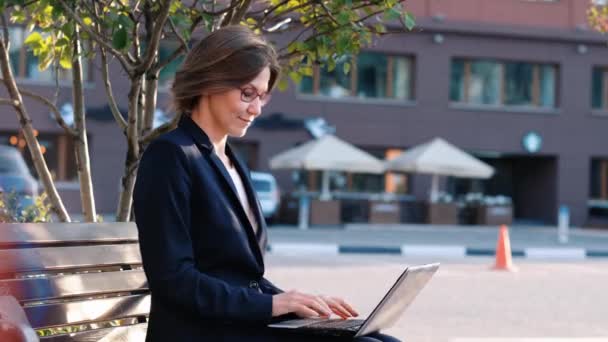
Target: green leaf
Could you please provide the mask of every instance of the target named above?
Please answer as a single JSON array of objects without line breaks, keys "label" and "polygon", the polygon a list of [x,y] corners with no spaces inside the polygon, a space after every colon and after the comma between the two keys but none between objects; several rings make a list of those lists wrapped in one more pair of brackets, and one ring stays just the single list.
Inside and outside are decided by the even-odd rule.
[{"label": "green leaf", "polygon": [[120,15],[119,15],[117,20],[118,22],[122,27],[122,28],[129,29],[133,28],[134,25],[133,22],[127,15],[122,14]]},{"label": "green leaf", "polygon": [[47,69],[51,64],[53,60],[53,56],[50,52],[50,50],[46,50],[41,53],[39,57],[39,65],[38,67],[40,71],[43,71]]},{"label": "green leaf", "polygon": [[386,21],[390,21],[397,20],[401,18],[401,13],[397,8],[397,6],[396,6],[394,7],[393,7],[384,12],[384,18]]},{"label": "green leaf", "polygon": [[415,24],[415,19],[411,13],[407,12],[406,12],[404,16],[404,19],[405,25],[408,30],[412,30],[414,28]]},{"label": "green leaf", "polygon": [[66,37],[61,37],[63,38],[58,39],[56,43],[55,42],[55,47],[61,47],[68,46],[70,42]]},{"label": "green leaf", "polygon": [[347,62],[343,64],[343,70],[344,74],[348,74],[350,70],[351,66],[350,63]]},{"label": "green leaf", "polygon": [[300,73],[292,71],[293,72],[289,72],[289,75],[291,79],[292,79],[294,83],[298,84],[300,83],[302,79],[302,75]]},{"label": "green leaf", "polygon": [[119,50],[123,50],[127,47],[128,35],[128,34],[127,30],[123,27],[122,27],[113,34],[112,41],[113,47]]},{"label": "green leaf", "polygon": [[310,66],[305,66],[301,68],[301,73],[305,76],[313,77],[313,68]]},{"label": "green leaf", "polygon": [[39,32],[33,32],[25,39],[24,44],[28,45],[32,48],[35,48],[40,46],[43,40],[43,38],[40,34]]},{"label": "green leaf", "polygon": [[75,29],[73,22],[69,22],[65,24],[64,24],[60,29],[63,34],[68,37],[72,37],[74,33],[74,29]]},{"label": "green leaf", "polygon": [[25,12],[23,9],[19,8],[20,9],[14,9],[12,13],[12,15],[10,19],[13,23],[23,23],[25,20],[26,19]]},{"label": "green leaf", "polygon": [[72,67],[72,61],[70,49],[66,48],[62,50],[61,56],[59,62],[62,68],[63,67],[65,69],[71,69]]},{"label": "green leaf", "polygon": [[52,11],[52,15],[55,19],[59,17],[63,14],[62,9],[60,6],[54,6]]},{"label": "green leaf", "polygon": [[350,22],[350,13],[346,11],[343,11],[339,13],[336,19],[340,25],[344,25]]},{"label": "green leaf", "polygon": [[277,86],[280,91],[284,91],[288,89],[289,83],[287,78],[281,78],[281,79],[277,85]]},{"label": "green leaf", "polygon": [[91,26],[93,22],[91,18],[89,17],[85,17],[84,19],[83,17],[83,21],[86,26]]},{"label": "green leaf", "polygon": [[384,33],[386,32],[386,28],[383,24],[379,23],[378,23],[374,25],[374,27],[375,31],[379,33]]}]

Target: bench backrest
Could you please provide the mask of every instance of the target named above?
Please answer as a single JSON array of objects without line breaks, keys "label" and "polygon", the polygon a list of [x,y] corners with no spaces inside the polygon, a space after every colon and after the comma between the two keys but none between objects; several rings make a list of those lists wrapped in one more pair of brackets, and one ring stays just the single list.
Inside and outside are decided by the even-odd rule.
[{"label": "bench backrest", "polygon": [[[94,335],[100,338],[108,334],[145,334],[145,322],[149,313],[150,299],[146,278],[142,268],[135,223],[63,223],[9,224],[1,223],[0,228],[0,295],[14,296],[22,306],[33,329],[58,328],[83,324],[90,328],[97,322],[102,329],[71,335],[71,340],[77,335],[89,339]],[[136,324],[115,329],[106,327],[118,324]],[[60,340],[69,336],[64,335],[49,338],[53,340]]]}]

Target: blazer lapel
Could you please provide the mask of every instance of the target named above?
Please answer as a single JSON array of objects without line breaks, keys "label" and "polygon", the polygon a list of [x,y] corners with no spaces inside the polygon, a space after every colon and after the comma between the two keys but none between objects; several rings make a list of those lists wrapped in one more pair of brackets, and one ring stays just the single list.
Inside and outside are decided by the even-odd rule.
[{"label": "blazer lapel", "polygon": [[[249,244],[259,264],[263,267],[263,259],[257,239],[254,233],[253,228],[243,207],[238,196],[238,193],[232,179],[223,163],[215,153],[211,153],[210,157],[216,170],[223,177],[220,177],[225,185],[230,189],[229,191],[233,209],[239,213],[241,223],[245,229],[248,238]],[[242,182],[245,183],[245,179],[241,176]]]},{"label": "blazer lapel", "polygon": [[[200,127],[187,116],[181,116],[180,125],[185,128],[196,142],[198,146],[205,148],[214,168],[221,177],[221,181],[228,190],[227,195],[231,201],[232,207],[237,213],[246,232],[249,244],[262,270],[264,267],[263,258],[257,238],[254,233],[253,228],[241,203],[234,183],[224,164],[216,154],[208,137]],[[253,188],[249,182],[248,177],[244,177],[243,167],[239,160],[232,152],[228,145],[226,145],[227,152],[234,162],[241,177],[243,183],[246,190],[250,205],[256,214],[257,201],[251,199],[251,195],[249,189]],[[262,230],[261,224],[259,230]]]},{"label": "blazer lapel", "polygon": [[231,146],[227,144],[226,149],[231,158],[234,162],[237,170],[242,180],[244,188],[246,192],[249,203],[253,212],[258,225],[258,237],[262,230],[262,226],[266,227],[265,226],[265,220],[263,217],[261,208],[254,189],[250,179],[250,174],[249,170],[245,164],[233,151]]}]

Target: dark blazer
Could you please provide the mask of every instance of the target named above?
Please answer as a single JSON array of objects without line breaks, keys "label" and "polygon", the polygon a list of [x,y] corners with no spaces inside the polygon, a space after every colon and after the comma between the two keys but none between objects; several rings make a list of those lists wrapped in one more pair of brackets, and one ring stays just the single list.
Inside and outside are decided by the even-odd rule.
[{"label": "dark blazer", "polygon": [[185,114],[176,129],[157,138],[146,148],[140,163],[134,193],[134,208],[144,269],[150,287],[152,300],[146,341],[232,341],[255,340],[251,331],[260,331],[272,318],[272,295],[282,292],[265,278],[263,254],[267,244],[266,225],[245,164],[238,159],[230,147],[226,145],[226,152],[233,162],[241,177],[252,209],[258,222],[258,231],[255,233],[238,198],[235,186],[223,164],[213,150],[213,146],[204,131]]}]

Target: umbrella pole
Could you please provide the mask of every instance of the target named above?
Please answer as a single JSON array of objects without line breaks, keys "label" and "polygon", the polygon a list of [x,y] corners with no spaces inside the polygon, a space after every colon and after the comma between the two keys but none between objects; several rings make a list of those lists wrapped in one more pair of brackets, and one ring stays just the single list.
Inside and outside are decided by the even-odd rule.
[{"label": "umbrella pole", "polygon": [[430,195],[430,202],[432,203],[436,203],[438,199],[438,187],[439,175],[435,174],[433,174],[432,177],[432,181]]},{"label": "umbrella pole", "polygon": [[308,196],[307,198],[307,195],[302,193],[301,195],[300,193],[299,204],[299,208],[298,227],[299,229],[304,230],[308,229],[309,225],[309,216],[310,200]]},{"label": "umbrella pole", "polygon": [[330,197],[329,186],[329,175],[330,177],[329,171],[323,169],[322,174],[322,192],[320,196],[320,199],[324,201],[330,200],[331,196]]}]

